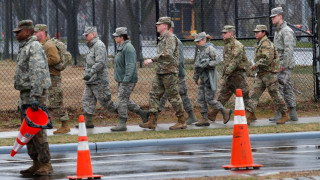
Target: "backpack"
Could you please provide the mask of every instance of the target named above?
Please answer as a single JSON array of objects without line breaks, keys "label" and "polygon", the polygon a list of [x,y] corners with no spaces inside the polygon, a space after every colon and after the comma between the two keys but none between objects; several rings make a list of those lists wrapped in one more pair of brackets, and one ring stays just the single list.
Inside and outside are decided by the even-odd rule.
[{"label": "backpack", "polygon": [[58,50],[60,56],[60,60],[59,64],[57,64],[53,66],[56,70],[61,71],[62,71],[68,66],[66,65],[70,65],[72,60],[72,56],[71,53],[66,50],[66,45],[61,41],[57,39],[53,38],[49,40],[49,41],[53,42]]}]

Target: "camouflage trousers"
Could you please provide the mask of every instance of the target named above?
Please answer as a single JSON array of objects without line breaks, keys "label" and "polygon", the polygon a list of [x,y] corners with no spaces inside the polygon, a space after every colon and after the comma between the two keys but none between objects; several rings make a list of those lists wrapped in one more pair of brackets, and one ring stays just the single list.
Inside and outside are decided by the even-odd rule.
[{"label": "camouflage trousers", "polygon": [[[188,89],[186,85],[186,81],[185,77],[179,77],[178,80],[179,89],[179,93],[183,103],[183,107],[186,112],[189,112],[193,110],[193,105],[188,95]],[[160,110],[161,112],[165,105],[167,100],[167,96],[165,92],[164,94],[161,98],[160,101],[159,112]]]},{"label": "camouflage trousers", "polygon": [[111,98],[111,94],[107,84],[86,84],[82,99],[82,103],[83,107],[85,113],[90,114],[94,114],[94,112],[96,107],[97,101],[106,109],[110,112],[115,112],[116,110],[115,104],[114,103]]},{"label": "camouflage trousers", "polygon": [[50,109],[53,114],[51,114],[55,117],[58,117],[60,121],[65,121],[69,120],[68,114],[66,108],[64,107],[63,100],[63,94],[61,82],[61,75],[50,75],[52,85],[49,89],[49,97]]},{"label": "camouflage trousers", "polygon": [[266,90],[264,89],[268,89],[269,94],[273,101],[274,101],[278,108],[281,112],[285,112],[288,110],[285,102],[279,91],[279,86],[278,82],[277,75],[276,73],[266,73],[268,74],[260,75],[256,76],[254,83],[254,89],[253,93],[250,97],[249,105],[245,108],[251,112],[254,112],[258,103],[259,99],[264,91]]},{"label": "camouflage trousers", "polygon": [[131,100],[130,101],[130,96],[133,91],[135,87],[136,83],[119,83],[118,86],[118,94],[116,106],[118,110],[119,118],[127,118],[128,116],[128,109],[133,112],[137,113],[140,109],[140,106],[135,103]]},{"label": "camouflage trousers", "polygon": [[245,76],[245,72],[236,72],[232,74],[229,77],[223,81],[221,89],[219,93],[218,101],[224,106],[226,104],[233,94],[236,94],[236,89],[241,89],[242,91],[245,107],[247,107],[249,102],[249,87],[245,79],[246,75]]},{"label": "camouflage trousers", "polygon": [[[33,161],[39,161],[45,163],[49,162],[51,158],[47,136],[46,130],[45,129],[41,129],[27,144],[27,150],[30,157]],[[29,104],[30,102],[30,91],[20,91],[20,96],[21,104]],[[45,105],[47,98],[47,90],[44,90],[42,96],[40,96],[37,100],[39,101],[40,105],[41,106],[45,106]],[[22,114],[21,108],[20,107],[21,119],[22,121],[24,118]]]},{"label": "camouflage trousers", "polygon": [[293,89],[293,85],[291,81],[291,72],[292,70],[287,69],[284,71],[282,71],[278,74],[279,88],[280,93],[284,99],[287,104],[288,107],[296,107],[296,103],[294,90]]},{"label": "camouflage trousers", "polygon": [[167,95],[167,97],[173,108],[176,112],[176,116],[178,117],[183,115],[184,111],[183,110],[182,101],[179,94],[178,83],[178,74],[174,73],[171,73],[167,74],[156,74],[152,82],[152,86],[149,95],[150,96],[149,101],[149,111],[152,113],[157,113],[159,109],[160,99],[163,95],[165,92]]},{"label": "camouflage trousers", "polygon": [[200,82],[198,86],[198,94],[197,101],[200,107],[200,112],[202,113],[206,113],[208,112],[208,108],[207,104],[209,104],[213,109],[217,109],[219,110],[224,107],[223,106],[221,103],[215,100],[214,100],[216,92],[211,89],[210,84],[204,84],[206,83],[202,80],[200,80]]}]

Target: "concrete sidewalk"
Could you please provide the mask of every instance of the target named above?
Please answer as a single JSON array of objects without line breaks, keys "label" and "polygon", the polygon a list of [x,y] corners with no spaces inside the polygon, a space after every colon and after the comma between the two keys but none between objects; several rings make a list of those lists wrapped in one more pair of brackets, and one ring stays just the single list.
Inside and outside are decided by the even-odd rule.
[{"label": "concrete sidewalk", "polygon": [[[233,126],[233,121],[230,120],[227,124],[223,124],[223,122],[221,121],[211,122],[210,126],[206,127],[198,127],[194,125],[189,125],[187,129],[201,129],[205,128],[205,129],[226,128],[232,128]],[[290,121],[285,124],[294,124],[315,123],[320,123],[320,117],[299,117],[299,121]],[[107,127],[96,127],[92,129],[87,129],[87,134],[95,134],[108,133],[112,133],[111,128],[111,126]],[[258,121],[252,122],[250,126],[265,126],[276,125],[275,123],[271,122],[267,119],[259,119]],[[18,131],[13,131],[9,132],[0,132],[0,138],[16,138],[18,134]],[[129,125],[131,126],[127,126],[127,132],[149,131],[149,130],[141,128],[137,125]],[[158,124],[156,130],[157,131],[162,131],[169,130],[169,127],[173,125],[173,123],[171,124]],[[74,128],[71,128],[71,132],[67,134],[72,135],[78,135],[78,129]],[[57,130],[55,129],[51,129],[46,131],[48,136],[54,136],[53,131]]]}]

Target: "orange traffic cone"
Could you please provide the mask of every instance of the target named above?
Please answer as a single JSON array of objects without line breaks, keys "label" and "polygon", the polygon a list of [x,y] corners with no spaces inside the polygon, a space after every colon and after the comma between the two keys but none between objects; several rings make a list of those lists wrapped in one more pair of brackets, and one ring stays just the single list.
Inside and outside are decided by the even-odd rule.
[{"label": "orange traffic cone", "polygon": [[264,165],[262,165],[253,163],[253,160],[251,148],[249,136],[248,129],[247,121],[245,113],[245,109],[241,89],[237,89],[236,92],[236,96],[237,94],[235,105],[234,124],[233,135],[232,148],[231,161],[231,165],[223,165],[222,167],[227,170],[232,169],[238,170],[239,169],[258,169]]},{"label": "orange traffic cone", "polygon": [[17,152],[21,150],[21,148],[31,140],[41,129],[41,128],[48,129],[52,128],[51,118],[50,117],[46,108],[44,107],[39,107],[39,111],[32,111],[30,107],[26,105],[22,106],[24,117],[24,119],[20,128],[20,131],[17,137],[10,155],[14,157]]},{"label": "orange traffic cone", "polygon": [[68,179],[80,179],[84,178],[93,179],[91,178],[98,179],[102,179],[100,178],[104,176],[102,175],[93,175],[92,167],[91,163],[90,152],[89,148],[87,135],[84,117],[85,116],[81,115],[79,117],[79,122],[78,147],[77,167],[77,175],[75,176],[67,176]]}]

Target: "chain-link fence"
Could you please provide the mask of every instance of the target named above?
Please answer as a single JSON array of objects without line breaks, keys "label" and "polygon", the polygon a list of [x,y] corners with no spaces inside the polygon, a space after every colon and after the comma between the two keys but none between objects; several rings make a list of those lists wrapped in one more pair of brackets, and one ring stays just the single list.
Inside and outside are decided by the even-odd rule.
[{"label": "chain-link fence", "polygon": [[[294,54],[297,65],[293,72],[292,79],[298,102],[315,100],[316,95],[316,81],[319,76],[319,67],[315,67],[320,63],[314,56],[315,52],[315,42],[314,32],[316,11],[313,0],[296,0],[292,1],[284,0],[163,0],[51,0],[0,0],[0,30],[1,34],[0,47],[0,98],[0,111],[8,111],[16,109],[19,92],[13,88],[13,78],[15,70],[15,61],[19,46],[12,31],[20,19],[32,19],[35,24],[44,23],[48,25],[48,32],[51,37],[56,37],[67,43],[68,50],[73,54],[73,65],[62,72],[64,97],[64,102],[67,108],[82,108],[81,101],[84,85],[82,78],[85,55],[88,49],[82,34],[86,26],[97,26],[98,33],[101,39],[107,46],[109,61],[110,87],[113,99],[116,100],[117,86],[113,78],[113,59],[116,46],[111,35],[117,27],[123,26],[128,27],[128,32],[137,53],[139,81],[131,97],[136,103],[142,106],[148,106],[149,92],[154,71],[152,67],[143,67],[142,59],[154,57],[156,53],[157,35],[155,23],[160,16],[171,16],[175,24],[174,33],[183,41],[187,84],[190,97],[196,106],[197,87],[192,79],[193,73],[193,62],[195,51],[194,34],[204,31],[213,36],[212,40],[221,56],[224,44],[221,31],[224,25],[229,24],[236,26],[236,34],[238,38],[246,47],[246,52],[249,60],[253,61],[255,39],[252,31],[257,24],[266,24],[270,31],[270,38],[273,37],[274,29],[269,19],[271,7],[282,6],[285,12],[285,18],[292,27],[297,37],[297,44]],[[269,95],[265,92],[259,102],[271,102]],[[247,77],[251,91],[253,87],[253,77]],[[219,71],[221,72],[223,61],[219,66]],[[313,75],[318,71],[318,76]]]}]

